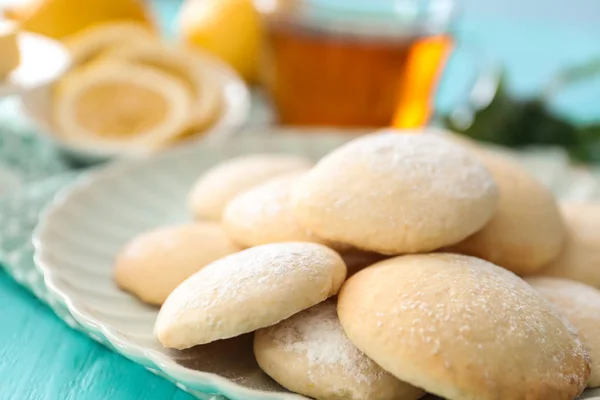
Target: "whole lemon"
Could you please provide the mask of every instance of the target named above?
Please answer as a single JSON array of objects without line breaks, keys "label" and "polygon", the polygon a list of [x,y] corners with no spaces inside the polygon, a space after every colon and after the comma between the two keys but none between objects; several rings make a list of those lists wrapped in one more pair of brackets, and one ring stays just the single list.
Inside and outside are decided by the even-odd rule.
[{"label": "whole lemon", "polygon": [[261,23],[259,14],[255,9],[251,0],[186,0],[181,9],[179,17],[179,33],[182,40],[188,44],[201,48],[219,57],[233,67],[246,80],[251,82],[256,81],[259,51],[261,43]]}]

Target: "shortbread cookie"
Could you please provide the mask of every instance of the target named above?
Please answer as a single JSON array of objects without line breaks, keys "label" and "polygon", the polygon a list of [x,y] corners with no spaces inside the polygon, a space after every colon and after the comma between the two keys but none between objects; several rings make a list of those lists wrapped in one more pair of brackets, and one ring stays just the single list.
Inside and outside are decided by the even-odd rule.
[{"label": "shortbread cookie", "polygon": [[364,136],[345,144],[325,157],[300,180],[294,189],[292,197],[296,218],[300,224],[322,238],[349,244],[361,249],[387,254],[430,251],[459,242],[479,229],[490,219],[495,210],[498,196],[496,186],[490,174],[480,162],[465,149],[438,135],[428,134],[404,134],[399,131]]},{"label": "shortbread cookie", "polygon": [[402,380],[444,398],[469,400],[526,399],[560,400],[573,399],[583,391],[590,374],[589,355],[577,337],[574,330],[541,295],[513,273],[483,260],[463,255],[439,253],[426,255],[409,255],[392,258],[360,271],[344,284],[339,294],[338,313],[341,324],[351,342],[383,368]]},{"label": "shortbread cookie", "polygon": [[539,271],[539,275],[562,277],[582,282],[593,287],[600,288],[600,203],[586,203],[572,202],[561,205],[561,211],[567,227],[567,236],[565,244],[559,256],[550,262],[543,270]]},{"label": "shortbread cookie", "polygon": [[298,224],[294,215],[290,199],[291,191],[298,180],[304,173],[293,173],[281,177],[275,178],[264,183],[256,186],[236,197],[228,204],[224,212],[222,222],[225,230],[231,238],[242,246],[249,247],[276,242],[301,241],[328,244],[328,242],[319,238]]},{"label": "shortbread cookie", "polygon": [[273,326],[261,329],[255,333],[254,352],[259,365],[266,373],[283,386],[292,391],[320,400],[399,400],[414,400],[424,396],[423,391],[401,381],[385,371],[360,351],[349,341],[340,325],[336,312],[336,301],[328,300],[291,317]]},{"label": "shortbread cookie", "polygon": [[139,235],[127,243],[117,256],[115,266],[115,278],[119,287],[130,292],[138,297],[143,301],[152,304],[161,305],[167,297],[179,284],[211,262],[230,254],[240,251],[240,247],[233,243],[218,224],[212,223],[194,223],[161,228]]},{"label": "shortbread cookie", "polygon": [[531,277],[526,280],[532,287],[538,291],[557,308],[558,312],[563,316],[577,329],[580,339],[590,352],[592,364],[591,374],[588,381],[588,387],[595,387],[600,386],[600,335],[600,291],[590,286],[570,280],[550,277]]},{"label": "shortbread cookie", "polygon": [[189,197],[190,207],[197,219],[214,220],[220,220],[223,211],[227,204],[236,196],[256,185],[264,182],[276,176],[296,171],[306,171],[312,164],[309,160],[297,156],[278,154],[253,154],[232,159],[219,164],[202,174],[194,185]]},{"label": "shortbread cookie", "polygon": [[460,243],[447,250],[482,258],[508,269],[519,275],[530,275],[539,270],[558,255],[563,246],[565,238],[565,228],[556,202],[551,192],[522,166],[515,161],[505,156],[489,152],[479,151],[477,156],[492,174],[498,186],[500,196],[497,211],[489,222],[479,231]]},{"label": "shortbread cookie", "polygon": [[155,332],[160,342],[166,347],[181,349],[232,337],[274,324],[320,302],[337,293],[346,276],[346,267],[340,256],[334,251],[322,245],[313,243],[292,242],[272,244],[254,247],[218,260],[207,266],[184,282],[171,293],[160,310],[155,327]]}]

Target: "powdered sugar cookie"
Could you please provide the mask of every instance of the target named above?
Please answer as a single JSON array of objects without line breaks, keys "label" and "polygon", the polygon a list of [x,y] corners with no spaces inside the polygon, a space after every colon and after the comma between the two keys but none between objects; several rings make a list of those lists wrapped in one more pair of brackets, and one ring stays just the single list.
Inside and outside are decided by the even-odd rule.
[{"label": "powdered sugar cookie", "polygon": [[296,171],[306,171],[312,164],[309,160],[297,156],[278,154],[253,154],[232,159],[219,164],[202,174],[195,183],[189,197],[190,207],[197,219],[220,220],[223,211],[227,204],[236,196],[256,185],[264,182],[276,176]]},{"label": "powdered sugar cookie", "polygon": [[543,269],[539,271],[539,275],[562,277],[582,282],[593,287],[600,288],[600,205],[596,203],[588,203],[572,202],[561,205],[561,209],[567,230],[566,241],[561,253]]},{"label": "powdered sugar cookie", "polygon": [[291,203],[291,191],[298,180],[304,173],[293,173],[281,177],[275,178],[258,185],[236,197],[228,204],[224,212],[222,222],[225,230],[234,241],[245,247],[249,247],[276,242],[297,241],[302,241],[328,244],[328,242],[319,238],[298,224],[294,215]]},{"label": "powdered sugar cookie", "polygon": [[172,292],[161,308],[155,326],[155,332],[160,342],[166,347],[181,349],[232,337],[274,324],[320,302],[337,293],[346,275],[346,267],[340,256],[334,251],[322,245],[313,243],[290,242],[270,244],[251,248],[215,261],[185,281]]},{"label": "powdered sugar cookie", "polygon": [[208,264],[220,258],[241,250],[237,245],[233,243],[218,224],[212,223],[193,223],[183,225],[164,227],[140,235],[128,242],[118,254],[115,265],[115,279],[119,287],[132,293],[145,302],[158,305],[162,304],[169,294],[183,281]]},{"label": "powdered sugar cookie", "polygon": [[564,279],[547,277],[533,277],[526,280],[532,287],[538,291],[557,308],[558,312],[563,316],[577,329],[580,339],[590,352],[592,363],[591,373],[588,382],[588,387],[595,387],[600,386],[600,344],[600,291],[584,284]]},{"label": "powdered sugar cookie", "polygon": [[499,188],[499,197],[498,208],[491,220],[479,231],[448,250],[482,258],[508,269],[520,275],[530,275],[539,270],[558,255],[564,244],[565,230],[558,206],[551,191],[514,160],[502,155],[481,150],[475,153],[492,174]]},{"label": "powdered sugar cookie", "polygon": [[400,131],[363,136],[342,146],[325,157],[301,179],[294,189],[292,197],[296,218],[301,225],[320,237],[349,244],[361,249],[387,254],[430,251],[459,242],[479,229],[490,219],[496,209],[497,191],[491,175],[479,161],[465,149],[437,135],[429,134],[404,134]]},{"label": "powdered sugar cookie", "polygon": [[575,334],[547,301],[524,281],[509,271],[477,258],[462,255],[438,253],[426,255],[409,255],[392,258],[358,272],[343,285],[338,298],[338,315],[345,332],[351,342],[383,368],[402,380],[446,399],[496,400],[501,399],[537,399],[552,400],[573,399],[583,391],[590,373],[589,356]]},{"label": "powdered sugar cookie", "polygon": [[261,329],[255,333],[254,346],[254,353],[261,368],[281,385],[292,391],[320,400],[394,400],[398,399],[407,400],[419,399],[425,392],[399,380],[382,369],[353,345],[345,335],[337,317],[335,301],[329,300],[291,317],[274,326]]}]

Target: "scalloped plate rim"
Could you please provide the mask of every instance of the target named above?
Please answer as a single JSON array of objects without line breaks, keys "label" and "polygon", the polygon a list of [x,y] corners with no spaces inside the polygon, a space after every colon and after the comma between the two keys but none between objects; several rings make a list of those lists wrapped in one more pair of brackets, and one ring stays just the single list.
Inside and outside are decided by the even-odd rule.
[{"label": "scalloped plate rim", "polygon": [[[87,314],[78,303],[71,298],[61,287],[60,277],[55,276],[51,267],[45,258],[44,242],[49,223],[54,215],[70,197],[84,190],[98,180],[103,179],[122,172],[183,154],[197,151],[202,147],[209,148],[209,144],[174,149],[156,156],[141,159],[123,160],[87,173],[77,179],[73,184],[59,192],[51,203],[42,210],[39,224],[34,230],[32,240],[34,248],[34,264],[43,276],[45,284],[50,294],[62,302],[73,316],[90,335],[98,332],[121,354],[147,368],[158,368],[165,374],[187,386],[192,386],[184,381],[197,380],[203,380],[202,385],[212,386],[218,388],[220,392],[211,394],[222,395],[228,397],[234,396],[240,399],[259,395],[266,400],[299,400],[308,398],[294,393],[270,392],[248,388],[237,384],[228,379],[212,373],[191,370],[176,363],[167,356],[156,351],[137,344],[127,338],[110,326]],[[340,140],[350,140],[351,135],[330,134],[332,135],[321,135],[320,139],[326,136]],[[276,133],[281,136],[298,137],[295,133]]]}]

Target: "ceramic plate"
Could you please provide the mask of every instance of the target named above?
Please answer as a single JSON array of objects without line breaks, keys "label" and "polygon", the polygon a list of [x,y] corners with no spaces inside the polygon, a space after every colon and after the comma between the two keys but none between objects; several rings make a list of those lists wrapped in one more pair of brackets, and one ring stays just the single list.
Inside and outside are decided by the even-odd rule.
[{"label": "ceramic plate", "polygon": [[70,65],[71,61],[71,57],[65,47],[55,40],[33,33],[21,33],[18,38],[18,42],[21,60],[19,66],[9,74],[5,82],[0,81],[0,97],[24,93],[48,84],[59,78]]},{"label": "ceramic plate", "polygon": [[[246,153],[270,151],[305,155],[316,159],[346,140],[348,136],[282,133],[274,133],[261,136],[250,135],[231,141],[224,147],[206,145],[173,151],[154,158],[111,166],[80,179],[74,186],[59,195],[46,210],[34,236],[36,263],[43,274],[50,295],[63,304],[89,335],[113,348],[119,353],[172,380],[202,399],[212,399],[214,394],[237,400],[300,399],[304,397],[287,392],[264,374],[257,366],[252,353],[252,336],[248,335],[182,351],[165,350],[154,338],[152,331],[157,309],[143,304],[117,288],[112,279],[113,258],[120,247],[134,235],[154,227],[190,219],[186,205],[186,195],[196,177],[207,168],[224,159]],[[598,185],[585,170],[570,169],[562,152],[544,151],[520,156],[529,169],[541,177],[560,197],[584,199],[598,196]]]}]

